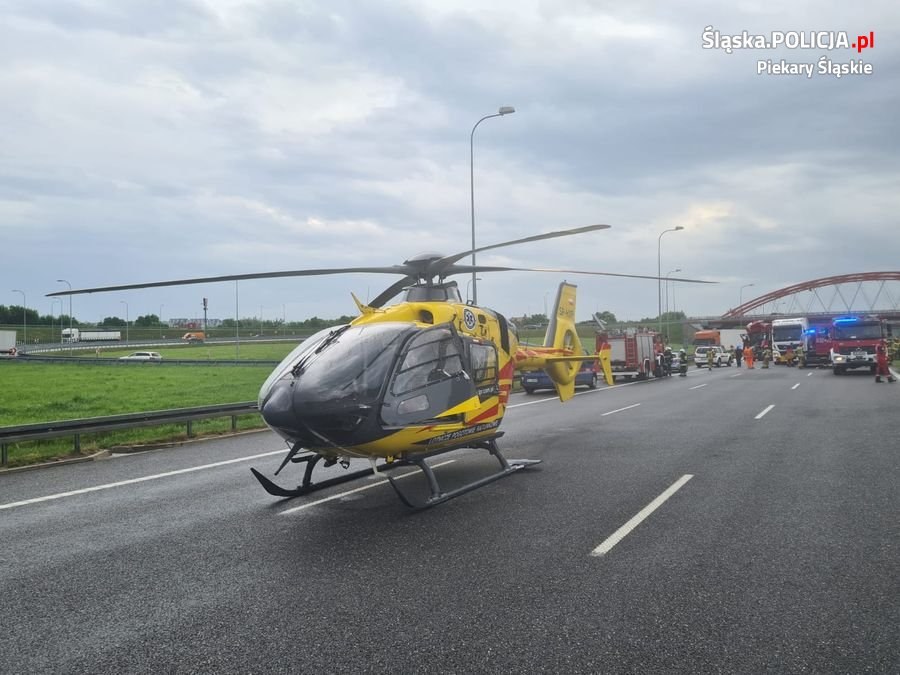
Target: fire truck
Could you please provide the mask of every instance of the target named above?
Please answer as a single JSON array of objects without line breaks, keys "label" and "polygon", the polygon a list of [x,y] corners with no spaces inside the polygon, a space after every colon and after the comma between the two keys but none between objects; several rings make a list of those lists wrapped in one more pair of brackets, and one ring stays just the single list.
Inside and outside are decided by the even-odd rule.
[{"label": "fire truck", "polygon": [[802,338],[802,344],[804,351],[806,365],[812,367],[831,366],[831,348],[832,344],[831,333],[832,321],[810,317],[808,321],[809,325]]},{"label": "fire truck", "polygon": [[872,316],[848,316],[836,318],[832,321],[830,356],[834,375],[840,375],[851,369],[867,368],[874,374],[876,367],[876,349],[885,337],[885,323],[882,319]]},{"label": "fire truck", "polygon": [[610,350],[610,363],[614,382],[617,377],[645,379],[655,374],[657,355],[663,353],[663,347],[661,336],[655,332],[630,328],[622,331],[597,331],[596,336],[596,348],[598,353],[608,343]]}]

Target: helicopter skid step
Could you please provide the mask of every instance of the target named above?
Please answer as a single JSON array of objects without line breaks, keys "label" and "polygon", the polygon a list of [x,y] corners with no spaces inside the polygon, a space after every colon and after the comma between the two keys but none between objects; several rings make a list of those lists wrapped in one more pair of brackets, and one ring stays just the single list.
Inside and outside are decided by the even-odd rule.
[{"label": "helicopter skid step", "polygon": [[[368,468],[348,473],[314,483],[306,475],[303,483],[297,487],[292,489],[281,487],[251,466],[251,471],[266,491],[273,496],[288,498],[297,497],[363,477],[372,475],[372,469]],[[397,462],[390,464],[382,464],[377,467],[378,473],[400,467],[404,463]]]},{"label": "helicopter skid step", "polygon": [[[524,459],[507,460],[500,452],[494,438],[474,446],[484,448],[497,458],[501,466],[500,470],[494,473],[450,491],[445,492],[441,490],[436,476],[433,470],[425,461],[425,456],[409,459],[404,463],[417,466],[426,477],[431,493],[428,499],[420,504],[413,503],[399,487],[391,476],[387,476],[388,480],[401,501],[408,507],[417,510],[421,510],[432,507],[479,488],[509,475],[521,469],[541,462],[543,460]],[[442,450],[428,456],[448,451]]]}]

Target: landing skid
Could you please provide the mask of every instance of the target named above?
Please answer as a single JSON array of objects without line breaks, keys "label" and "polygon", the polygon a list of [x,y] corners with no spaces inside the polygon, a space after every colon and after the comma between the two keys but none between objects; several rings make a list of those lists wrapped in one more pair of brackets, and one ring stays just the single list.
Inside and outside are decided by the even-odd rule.
[{"label": "landing skid", "polygon": [[[414,503],[400,488],[391,476],[386,476],[398,497],[407,507],[417,510],[426,509],[477,489],[526,467],[539,463],[543,460],[514,459],[508,461],[502,454],[496,444],[496,439],[502,436],[502,432],[489,439],[445,448],[438,450],[380,465],[376,468],[379,473],[405,466],[417,466],[425,476],[430,490],[430,497],[420,504]],[[483,448],[487,450],[500,462],[500,470],[482,478],[447,492],[442,491],[433,469],[427,464],[426,459],[465,447]],[[297,456],[295,448],[289,454],[279,471],[287,461],[306,464],[303,479],[300,485],[293,489],[281,487],[255,469],[251,468],[253,474],[268,493],[276,497],[289,498],[297,497],[372,474],[372,469],[368,468],[351,472],[332,478],[317,482],[312,481],[313,469],[323,457],[315,453]]]},{"label": "landing skid", "polygon": [[[291,489],[281,487],[255,469],[251,467],[251,471],[266,491],[273,496],[288,498],[298,497],[318,490],[351,481],[372,474],[372,468],[368,468],[351,472],[325,480],[316,482],[311,481],[314,467],[324,456],[316,454],[309,454],[296,457],[293,449],[287,459],[294,463],[306,463],[303,480],[296,488]],[[376,467],[379,472],[393,469],[403,465],[400,461],[389,464],[385,463]],[[276,474],[282,469],[287,460],[277,469]],[[326,462],[326,466],[331,465]]]},{"label": "landing skid", "polygon": [[417,510],[421,510],[432,507],[498,480],[528,466],[540,463],[543,460],[533,460],[523,459],[507,460],[502,454],[496,444],[496,438],[503,434],[499,434],[492,439],[463,447],[474,447],[486,449],[499,461],[501,467],[499,471],[450,491],[445,492],[441,490],[435,473],[425,460],[429,457],[458,448],[449,448],[406,460],[407,464],[415,465],[423,472],[427,480],[431,494],[427,500],[420,504],[414,504],[403,492],[392,477],[387,477],[391,485],[400,499],[407,507]]}]

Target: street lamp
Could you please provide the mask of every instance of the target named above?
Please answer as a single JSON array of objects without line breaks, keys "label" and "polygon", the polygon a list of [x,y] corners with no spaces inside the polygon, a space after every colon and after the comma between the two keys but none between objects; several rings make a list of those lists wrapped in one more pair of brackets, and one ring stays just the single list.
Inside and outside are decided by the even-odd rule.
[{"label": "street lamp", "polygon": [[658,280],[658,332],[662,334],[662,322],[661,318],[662,310],[662,299],[661,258],[661,241],[662,237],[665,233],[683,230],[684,226],[675,226],[677,227],[667,229],[661,232],[658,238],[658,272],[657,276]]},{"label": "street lamp", "polygon": [[[54,318],[55,304],[56,302],[60,302],[60,318],[62,311],[62,299],[54,296],[51,300],[51,309],[50,314],[51,320],[51,324],[50,341],[52,342],[54,336],[55,328],[55,316]],[[62,330],[62,326],[60,323],[60,331]],[[60,342],[62,341],[61,334],[60,336]]]},{"label": "street lamp", "polygon": [[666,282],[665,283],[665,310],[667,315],[666,324],[666,341],[669,342],[669,335],[670,331],[669,326],[670,321],[669,298],[669,276],[673,273],[681,272],[681,268],[677,268],[670,271],[665,275]]},{"label": "street lamp", "polygon": [[70,293],[69,294],[69,328],[70,332],[69,336],[70,344],[70,356],[72,352],[72,297],[71,292],[72,288],[71,283],[64,279],[58,279],[56,283],[65,283],[68,285]]},{"label": "street lamp", "polygon": [[161,304],[160,307],[158,318],[159,330],[160,339],[162,339],[162,316],[164,305],[165,304]]},{"label": "street lamp", "polygon": [[754,283],[752,283],[741,286],[739,294],[739,303],[738,307],[740,308],[743,303],[742,302],[742,297],[743,289],[745,288],[754,286]]},{"label": "street lamp", "polygon": [[[497,113],[487,115],[478,120],[473,127],[470,136],[470,177],[471,231],[472,259],[472,266],[474,267],[476,263],[475,248],[475,221],[474,198],[474,133],[479,124],[488,119],[514,113],[516,108],[510,106],[501,106]],[[477,304],[477,295],[476,272],[473,268],[472,275],[472,305]]]},{"label": "street lamp", "polygon": [[27,350],[27,304],[26,295],[23,291],[13,288],[11,292],[21,293],[23,298],[23,344]]},{"label": "street lamp", "polygon": [[126,313],[126,343],[130,342],[129,335],[129,310],[128,303],[123,300],[119,302],[125,305]]},{"label": "street lamp", "polygon": [[478,280],[482,280],[482,278],[478,277],[477,279],[473,277],[473,279],[469,279],[467,282],[466,293],[466,298],[468,302],[470,289],[473,282],[473,281]]}]

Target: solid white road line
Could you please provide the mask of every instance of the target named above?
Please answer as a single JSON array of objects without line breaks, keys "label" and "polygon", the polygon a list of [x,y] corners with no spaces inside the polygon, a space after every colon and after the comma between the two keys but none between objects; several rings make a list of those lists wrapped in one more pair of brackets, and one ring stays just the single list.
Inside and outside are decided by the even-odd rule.
[{"label": "solid white road line", "polygon": [[791,389],[793,390],[797,389],[800,385],[800,383],[796,383]]},{"label": "solid white road line", "polygon": [[688,389],[692,390],[697,389],[707,386],[708,383],[704,383],[704,384],[697,385]]},{"label": "solid white road line", "polygon": [[764,416],[776,406],[773,404],[767,407],[763,410],[757,415],[756,414],[755,419],[760,419]]},{"label": "solid white road line", "polygon": [[687,473],[657,497],[624,525],[598,546],[590,554],[595,557],[602,556],[608,552],[620,541],[626,536],[688,481],[694,476]]},{"label": "solid white road line", "polygon": [[15,508],[21,506],[64,498],[89,493],[162,478],[199,471],[251,460],[287,452],[287,448],[245,457],[244,457],[178,470],[96,486],[15,502],[0,505],[0,510]]},{"label": "solid white road line", "polygon": [[[641,382],[639,381],[634,381],[608,386],[602,389],[598,388],[598,389],[576,392],[575,396],[590,394],[628,386],[632,386]],[[509,409],[531,405],[552,402],[554,401],[559,402],[559,398],[555,396],[545,398],[526,402],[507,405],[506,408]]]},{"label": "solid white road line", "polygon": [[640,406],[640,403],[636,403],[619,409],[614,410],[601,414],[601,416],[605,416],[609,415]]},{"label": "solid white road line", "polygon": [[[290,514],[313,507],[320,504],[339,499],[348,495],[371,489],[388,483],[389,481],[385,479],[324,498],[298,506],[286,509],[279,514],[284,515]],[[396,476],[394,480],[399,480],[422,472],[418,469],[414,469],[406,473]],[[455,462],[457,460],[449,460],[430,466],[433,469]]]}]

